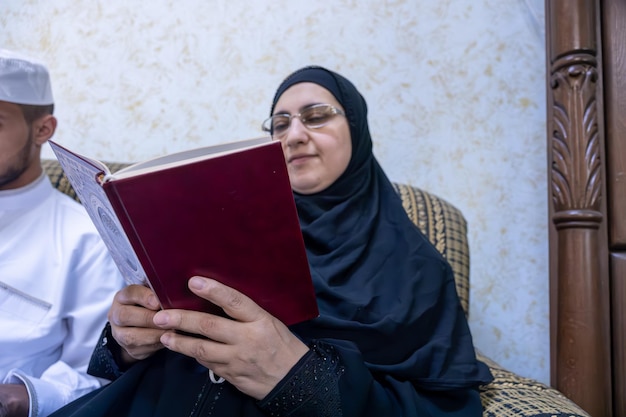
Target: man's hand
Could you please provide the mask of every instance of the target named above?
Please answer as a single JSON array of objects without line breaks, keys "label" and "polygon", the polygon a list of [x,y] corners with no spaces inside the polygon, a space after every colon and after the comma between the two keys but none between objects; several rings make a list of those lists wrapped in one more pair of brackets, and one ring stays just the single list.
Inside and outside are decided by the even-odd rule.
[{"label": "man's hand", "polygon": [[0,384],[0,417],[27,417],[29,412],[29,399],[26,387],[22,384]]}]

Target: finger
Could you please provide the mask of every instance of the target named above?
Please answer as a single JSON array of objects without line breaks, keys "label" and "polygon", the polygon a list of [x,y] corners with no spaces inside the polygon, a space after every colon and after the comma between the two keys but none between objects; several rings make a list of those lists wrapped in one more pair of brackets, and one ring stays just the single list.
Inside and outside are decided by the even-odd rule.
[{"label": "finger", "polygon": [[164,330],[135,328],[116,328],[112,327],[111,331],[113,336],[120,346],[121,346],[128,352],[130,356],[136,359],[144,359],[163,347],[160,339],[164,332]]},{"label": "finger", "polygon": [[253,322],[269,314],[255,303],[254,301],[242,293],[215,280],[203,277],[194,276],[190,279],[188,284],[191,291],[199,296],[208,300],[222,308],[229,317],[242,322]]},{"label": "finger", "polygon": [[231,356],[228,345],[208,339],[200,338],[182,334],[171,331],[167,331],[161,336],[160,341],[162,345],[171,350],[194,358],[207,368],[212,369],[217,364],[227,364]]},{"label": "finger", "polygon": [[163,329],[172,329],[195,335],[203,336],[218,342],[232,344],[237,342],[240,323],[227,318],[207,313],[184,310],[164,310],[155,314],[153,321],[155,325]]},{"label": "finger", "polygon": [[139,306],[131,305],[113,304],[110,309],[108,315],[108,319],[112,326],[124,327],[157,328],[154,323],[153,318],[156,313],[155,311]]},{"label": "finger", "polygon": [[116,303],[127,305],[139,305],[155,311],[160,309],[160,305],[156,296],[150,288],[140,285],[130,285],[117,292],[114,298],[114,303]]}]

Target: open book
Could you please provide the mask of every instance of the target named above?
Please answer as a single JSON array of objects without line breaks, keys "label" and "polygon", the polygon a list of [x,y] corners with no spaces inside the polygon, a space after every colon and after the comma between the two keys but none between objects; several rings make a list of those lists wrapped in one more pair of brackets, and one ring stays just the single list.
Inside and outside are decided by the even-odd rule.
[{"label": "open book", "polygon": [[66,175],[86,209],[120,270],[128,283],[149,285],[155,292],[163,308],[179,308],[223,314],[216,306],[192,293],[187,286],[188,279],[195,275],[213,278],[244,293],[277,318],[289,325],[317,317],[318,310],[295,204],[280,143],[266,137],[201,148],[169,155],[133,165],[112,174],[103,163],[73,152],[53,141],[49,142]]}]

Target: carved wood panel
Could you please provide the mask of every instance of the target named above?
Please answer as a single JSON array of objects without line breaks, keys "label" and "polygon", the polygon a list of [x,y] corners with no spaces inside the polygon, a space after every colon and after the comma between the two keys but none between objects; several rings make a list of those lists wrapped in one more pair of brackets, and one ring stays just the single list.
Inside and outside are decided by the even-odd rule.
[{"label": "carved wood panel", "polygon": [[554,386],[594,416],[612,416],[612,399],[609,292],[608,249],[606,227],[606,205],[601,63],[598,59],[599,52],[599,3],[592,0],[547,0],[546,5],[548,75],[548,169],[551,193],[550,214],[554,227],[551,233],[551,309],[553,324],[551,330]]},{"label": "carved wood panel", "polygon": [[615,416],[626,416],[626,94],[626,25],[626,3],[622,0],[604,0],[602,4],[602,52],[604,92],[605,134],[607,162],[607,180],[609,231],[609,248],[611,252],[611,273],[610,277],[611,293],[612,368],[613,376],[613,412]]},{"label": "carved wood panel", "polygon": [[607,184],[609,199],[608,211],[610,227],[610,244],[612,249],[626,249],[626,216],[624,210],[626,204],[626,57],[626,2],[618,0],[605,0],[603,4],[603,72],[607,158],[608,167],[607,174]]}]

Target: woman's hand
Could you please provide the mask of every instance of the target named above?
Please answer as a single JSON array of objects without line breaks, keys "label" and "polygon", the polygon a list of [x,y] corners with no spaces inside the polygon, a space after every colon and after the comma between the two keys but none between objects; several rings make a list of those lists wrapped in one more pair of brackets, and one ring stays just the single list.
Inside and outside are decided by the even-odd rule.
[{"label": "woman's hand", "polygon": [[108,319],[111,326],[112,335],[122,348],[123,359],[126,364],[147,358],[164,347],[159,340],[165,331],[155,325],[153,321],[154,316],[160,308],[157,298],[151,289],[140,285],[130,285],[119,291],[115,296],[108,314]]},{"label": "woman's hand", "polygon": [[167,348],[194,358],[201,364],[227,380],[247,395],[260,400],[265,397],[309,349],[284,324],[261,308],[249,298],[241,293],[214,280],[200,277],[192,277],[189,282],[189,288],[196,294],[223,308],[229,318],[198,312],[182,310],[165,310],[157,313],[154,317],[154,323],[164,329],[179,330],[205,337],[195,337],[169,331],[161,336],[161,341]]}]

